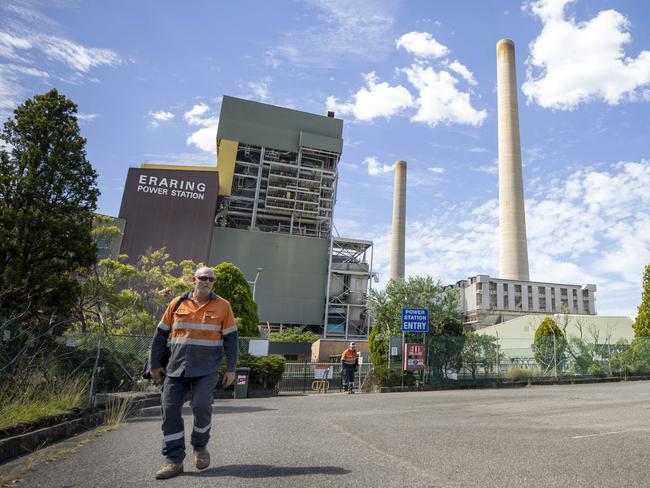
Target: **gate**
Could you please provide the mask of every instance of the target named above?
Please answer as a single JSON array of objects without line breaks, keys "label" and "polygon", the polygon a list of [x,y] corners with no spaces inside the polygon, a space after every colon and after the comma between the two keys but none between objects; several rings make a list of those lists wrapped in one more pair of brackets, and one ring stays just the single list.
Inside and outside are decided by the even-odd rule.
[{"label": "gate", "polygon": [[[342,367],[339,363],[317,362],[286,362],[285,369],[282,378],[277,386],[279,394],[286,393],[317,393],[312,388],[312,383],[316,380],[326,380],[330,383],[328,391],[332,392],[341,391],[343,387],[341,371]],[[359,389],[372,366],[369,364],[360,364],[355,377],[355,389]]]}]

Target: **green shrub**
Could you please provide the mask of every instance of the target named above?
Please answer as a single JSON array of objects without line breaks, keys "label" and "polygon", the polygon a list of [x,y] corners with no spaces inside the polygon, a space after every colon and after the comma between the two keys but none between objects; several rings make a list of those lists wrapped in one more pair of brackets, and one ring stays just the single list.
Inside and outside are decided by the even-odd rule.
[{"label": "green shrub", "polygon": [[391,367],[390,369],[385,365],[374,366],[372,373],[374,377],[373,380],[376,385],[388,387],[393,386],[411,386],[416,384],[416,377],[413,373],[404,371],[399,367]]},{"label": "green shrub", "polygon": [[[271,356],[254,356],[248,353],[244,353],[239,356],[237,367],[247,367],[251,368],[249,380],[250,384],[260,385],[262,388],[269,389],[275,388],[282,378],[285,366],[285,361],[284,357],[275,355]],[[221,369],[225,371],[225,364]]]},{"label": "green shrub", "polygon": [[542,376],[542,371],[538,369],[514,368],[508,370],[507,374],[512,380],[516,381],[524,379],[530,379],[535,377]]},{"label": "green shrub", "polygon": [[280,342],[286,342],[313,343],[320,339],[321,337],[311,331],[303,331],[298,327],[289,327],[277,332],[272,332],[269,336],[269,341]]},{"label": "green shrub", "polygon": [[214,292],[230,302],[235,316],[241,320],[238,326],[240,336],[245,337],[256,337],[260,335],[258,327],[259,321],[257,309],[257,304],[253,301],[251,289],[243,274],[239,268],[232,263],[224,262],[214,267],[216,279],[214,287]]},{"label": "green shrub", "polygon": [[369,334],[368,342],[369,346],[371,362],[375,368],[382,367],[386,368],[386,364],[388,356],[388,342],[386,337],[382,333],[380,327],[376,322]]},{"label": "green shrub", "polygon": [[540,324],[535,332],[534,342],[536,347],[535,358],[536,362],[543,369],[547,371],[557,368],[557,373],[561,372],[561,369],[566,352],[567,342],[563,332],[551,317],[546,317]]}]

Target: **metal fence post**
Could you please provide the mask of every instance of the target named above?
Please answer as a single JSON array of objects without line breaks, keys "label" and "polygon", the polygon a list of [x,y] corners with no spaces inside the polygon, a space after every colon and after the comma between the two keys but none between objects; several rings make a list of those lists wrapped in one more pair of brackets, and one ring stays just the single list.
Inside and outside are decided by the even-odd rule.
[{"label": "metal fence post", "polygon": [[97,350],[95,361],[91,375],[91,380],[89,396],[89,401],[91,405],[95,406],[95,399],[96,401],[95,395],[96,377],[98,373],[98,365],[101,353],[101,349],[103,336],[99,335]]}]

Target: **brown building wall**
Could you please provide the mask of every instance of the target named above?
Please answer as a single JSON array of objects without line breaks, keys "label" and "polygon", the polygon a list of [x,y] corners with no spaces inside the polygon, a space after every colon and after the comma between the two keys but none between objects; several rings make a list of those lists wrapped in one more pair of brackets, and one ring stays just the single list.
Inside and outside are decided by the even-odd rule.
[{"label": "brown building wall", "polygon": [[331,354],[340,356],[342,353],[348,346],[350,342],[354,342],[356,347],[357,352],[369,352],[368,342],[356,340],[353,341],[341,339],[320,339],[312,344],[312,353],[311,358],[312,362],[329,362]]},{"label": "brown building wall", "polygon": [[127,220],[120,252],[129,256],[129,262],[133,263],[150,249],[165,247],[174,261],[189,259],[207,264],[214,219],[218,185],[218,174],[214,172],[136,168],[129,169],[122,201],[119,218]]}]

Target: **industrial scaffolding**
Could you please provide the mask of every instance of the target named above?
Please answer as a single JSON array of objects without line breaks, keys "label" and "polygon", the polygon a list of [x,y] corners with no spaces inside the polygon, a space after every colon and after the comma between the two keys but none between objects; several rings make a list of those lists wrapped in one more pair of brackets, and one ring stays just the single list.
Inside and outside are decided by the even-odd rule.
[{"label": "industrial scaffolding", "polygon": [[240,144],[238,148],[231,195],[220,199],[215,224],[229,227],[330,239],[336,191],[338,153],[303,147],[297,152],[279,150],[247,144]]},{"label": "industrial scaffolding", "polygon": [[327,301],[323,334],[324,338],[337,337],[348,339],[364,339],[368,337],[370,324],[367,302],[367,296],[372,287],[372,278],[377,279],[372,269],[373,261],[373,241],[339,238],[332,237],[330,247],[329,270],[327,288]]}]

